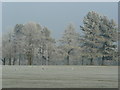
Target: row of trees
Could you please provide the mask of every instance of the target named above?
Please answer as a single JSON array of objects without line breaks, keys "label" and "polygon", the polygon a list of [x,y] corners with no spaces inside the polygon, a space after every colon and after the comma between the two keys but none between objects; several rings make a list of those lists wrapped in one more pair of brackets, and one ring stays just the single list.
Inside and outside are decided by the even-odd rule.
[{"label": "row of trees", "polygon": [[99,15],[98,13],[91,11],[93,12],[88,12],[88,13],[84,18],[83,22],[83,26],[80,26],[80,30],[82,30],[82,35],[81,35],[77,32],[75,27],[73,24],[69,24],[66,28],[61,39],[57,41],[53,38],[52,38],[50,34],[50,30],[46,27],[42,26],[39,24],[34,22],[30,22],[26,24],[16,24],[13,31],[10,32],[3,35],[2,46],[2,59],[3,65],[81,65],[104,65],[108,63],[109,62],[113,62],[117,63],[117,55],[118,57],[117,44],[118,41],[117,36],[118,30],[117,25],[114,21],[109,19],[105,16]]}]

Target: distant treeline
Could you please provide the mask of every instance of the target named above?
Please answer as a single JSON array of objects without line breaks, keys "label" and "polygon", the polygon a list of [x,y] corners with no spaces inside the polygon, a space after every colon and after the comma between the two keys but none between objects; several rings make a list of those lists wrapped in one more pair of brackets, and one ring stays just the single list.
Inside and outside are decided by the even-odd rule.
[{"label": "distant treeline", "polygon": [[83,24],[80,28],[82,34],[76,32],[76,28],[75,28],[74,24],[70,23],[65,29],[62,38],[59,40],[55,40],[55,38],[52,38],[51,35],[50,30],[46,27],[34,22],[30,22],[25,24],[16,24],[13,30],[3,35],[2,46],[2,59],[3,65],[117,65],[118,61],[118,44],[117,46],[118,40],[118,26],[113,19],[109,19],[105,16],[99,14],[93,11],[91,11],[85,16],[83,20]]}]

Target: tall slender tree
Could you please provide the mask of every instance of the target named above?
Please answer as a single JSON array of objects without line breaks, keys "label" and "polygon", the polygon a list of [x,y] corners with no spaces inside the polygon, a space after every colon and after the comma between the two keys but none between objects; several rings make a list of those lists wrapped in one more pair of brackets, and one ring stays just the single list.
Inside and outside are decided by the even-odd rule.
[{"label": "tall slender tree", "polygon": [[17,58],[19,60],[18,64],[20,65],[21,60],[22,58],[21,59],[23,52],[23,35],[22,30],[24,26],[23,24],[16,24],[14,28],[13,34],[14,38],[13,39],[13,45],[14,43],[13,48],[15,52],[14,53],[16,58],[14,58],[14,64]]},{"label": "tall slender tree", "polygon": [[101,33],[101,35],[100,36],[104,38],[104,41],[100,41],[102,42],[102,47],[100,48],[100,52],[101,52],[103,56],[102,57],[102,65],[104,65],[104,61],[108,59],[111,60],[115,60],[115,56],[117,55],[115,55],[117,51],[117,44],[118,38],[117,40],[118,36],[118,33],[117,35],[118,31],[117,26],[113,19],[111,20],[109,19],[105,16],[104,15],[101,19],[101,22],[99,26]]},{"label": "tall slender tree", "polygon": [[94,64],[93,61],[93,59],[97,57],[98,53],[98,48],[100,47],[101,43],[99,42],[100,40],[98,39],[102,39],[98,36],[100,35],[99,26],[100,17],[99,14],[98,14],[94,12],[90,12],[84,17],[83,24],[84,22],[84,26],[81,26],[81,28],[84,33],[83,39],[82,40],[83,42],[82,47],[84,48],[83,52],[86,54],[84,55],[88,57],[89,60],[90,58],[90,63],[91,65]]},{"label": "tall slender tree", "polygon": [[66,28],[62,38],[60,41],[61,47],[63,51],[64,49],[64,51],[66,55],[66,64],[69,65],[70,63],[70,58],[72,54],[71,53],[75,51],[79,45],[78,40],[79,42],[79,34],[76,32],[74,24],[70,23]]}]

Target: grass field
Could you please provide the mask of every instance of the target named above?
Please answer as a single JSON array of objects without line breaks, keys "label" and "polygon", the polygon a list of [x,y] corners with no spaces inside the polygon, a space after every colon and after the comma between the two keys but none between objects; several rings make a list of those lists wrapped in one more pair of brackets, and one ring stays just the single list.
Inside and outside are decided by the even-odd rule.
[{"label": "grass field", "polygon": [[116,66],[3,66],[2,69],[2,87],[5,88],[117,88],[118,86],[118,67]]}]

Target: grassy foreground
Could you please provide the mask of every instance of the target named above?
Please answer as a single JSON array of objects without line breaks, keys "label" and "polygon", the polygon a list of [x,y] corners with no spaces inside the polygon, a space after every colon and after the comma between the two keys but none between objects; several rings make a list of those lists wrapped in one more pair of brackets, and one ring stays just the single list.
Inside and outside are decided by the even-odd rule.
[{"label": "grassy foreground", "polygon": [[116,66],[3,66],[2,69],[2,87],[5,88],[117,88],[118,86],[118,67]]}]

